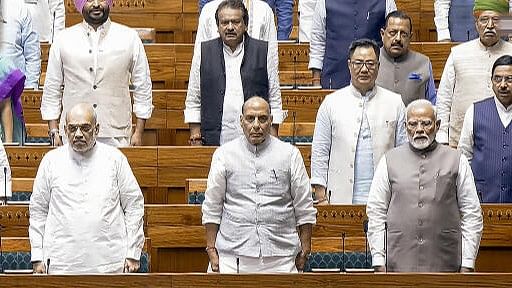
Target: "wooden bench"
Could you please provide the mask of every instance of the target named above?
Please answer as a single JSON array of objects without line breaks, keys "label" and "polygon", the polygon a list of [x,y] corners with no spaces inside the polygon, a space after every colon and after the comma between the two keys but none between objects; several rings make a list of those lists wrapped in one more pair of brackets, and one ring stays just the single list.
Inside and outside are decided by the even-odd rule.
[{"label": "wooden bench", "polygon": [[[206,178],[210,167],[211,159],[213,153],[216,147],[158,146],[160,147],[143,146],[145,147],[136,147],[122,148],[121,150],[127,157],[135,176],[145,195],[146,203],[185,203],[185,180],[188,178]],[[12,172],[13,178],[34,178],[41,160],[43,157],[53,147],[6,147],[6,151]],[[298,146],[302,154],[306,167],[309,172],[311,150],[311,146]]]},{"label": "wooden bench", "polygon": [[[193,44],[146,44],[145,49],[148,59],[150,67],[150,71],[154,89],[186,89],[188,85],[189,75],[193,52]],[[310,85],[312,82],[312,73],[308,70],[309,58],[309,44],[281,43],[279,46],[279,58],[280,80],[280,85]],[[458,43],[412,42],[411,49],[429,56],[432,62],[434,77],[436,81],[440,80],[444,66],[450,52],[451,47]],[[42,68],[43,74],[40,81],[41,85],[44,85],[44,75],[47,65],[49,48],[47,44],[42,44]]]},{"label": "wooden bench", "polygon": [[[112,20],[133,27],[154,27],[157,31],[156,36],[158,42],[193,43],[198,23],[198,8],[197,1],[175,0],[122,0],[124,1],[115,0],[111,15]],[[398,8],[407,12],[411,17],[413,21],[414,31],[413,39],[416,41],[436,41],[436,37],[435,28],[433,20],[433,0],[397,0],[396,3]],[[66,26],[70,26],[82,21],[82,17],[75,8],[72,0],[66,0]],[[295,2],[293,14],[293,30],[291,38],[295,40],[298,36],[298,1],[293,1]]]},{"label": "wooden bench", "polygon": [[[152,116],[147,122],[144,137],[144,145],[188,145],[189,131],[188,124],[184,123],[183,111],[185,107],[186,90],[153,90],[153,102],[154,108]],[[327,94],[332,92],[332,90],[282,90],[282,97],[283,109],[288,111],[289,117],[285,119],[286,123],[280,128],[280,136],[293,136],[293,127],[295,127],[295,136],[308,136],[312,135],[312,129],[311,122],[314,122],[316,118],[316,113],[321,103]],[[42,90],[25,90],[22,96],[22,101],[27,130],[27,135],[33,137],[48,137],[48,128],[46,123],[41,118],[40,106],[42,94]],[[295,125],[292,124],[295,118]],[[135,124],[135,115],[133,118]]]}]

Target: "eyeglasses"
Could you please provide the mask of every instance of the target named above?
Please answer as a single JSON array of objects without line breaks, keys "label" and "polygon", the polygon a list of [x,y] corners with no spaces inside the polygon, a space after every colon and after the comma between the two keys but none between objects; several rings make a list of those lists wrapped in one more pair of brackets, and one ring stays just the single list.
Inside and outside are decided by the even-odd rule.
[{"label": "eyeglasses", "polygon": [[387,33],[389,37],[393,38],[397,36],[398,34],[400,39],[408,39],[411,35],[408,33],[403,31],[397,30],[392,30],[385,32]]},{"label": "eyeglasses", "polygon": [[412,130],[417,129],[420,125],[426,129],[429,129],[433,127],[434,122],[430,120],[423,120],[415,121],[417,120],[412,120],[407,122],[407,127]]},{"label": "eyeglasses", "polygon": [[507,84],[512,84],[512,75],[504,76],[496,75],[492,77],[492,80],[494,84],[498,84],[502,83],[503,79]]},{"label": "eyeglasses", "polygon": [[379,62],[378,62],[371,60],[365,61],[357,60],[353,60],[355,61],[350,60],[351,65],[357,70],[361,70],[364,64],[368,70],[375,70]]},{"label": "eyeglasses", "polygon": [[486,16],[481,16],[483,17],[479,17],[477,21],[482,25],[488,25],[489,21],[492,20],[493,24],[497,24],[495,23],[499,22],[500,18],[496,16],[492,17]]},{"label": "eyeglasses", "polygon": [[80,129],[82,133],[88,133],[92,131],[93,127],[92,125],[88,124],[74,125],[76,124],[68,124],[67,127],[68,131],[72,133],[75,133]]}]

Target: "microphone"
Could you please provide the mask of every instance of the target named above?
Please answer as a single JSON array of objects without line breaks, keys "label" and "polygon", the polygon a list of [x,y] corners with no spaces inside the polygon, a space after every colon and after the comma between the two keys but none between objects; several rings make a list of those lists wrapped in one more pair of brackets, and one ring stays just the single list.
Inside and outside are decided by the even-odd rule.
[{"label": "microphone", "polygon": [[3,170],[4,174],[4,205],[7,205],[7,167],[4,166],[4,172]]},{"label": "microphone", "polygon": [[292,124],[292,145],[295,145],[296,143],[296,111],[293,111],[292,114],[293,123]]},{"label": "microphone", "polygon": [[298,85],[297,87],[297,55],[294,55],[293,59],[294,63],[293,61],[294,66],[293,64],[294,70],[294,74],[293,79],[294,77],[294,82],[293,89],[297,89]]},{"label": "microphone", "polygon": [[[46,274],[49,274],[50,260],[50,258],[47,259],[46,268]],[[124,271],[123,272],[124,274]]]},{"label": "microphone", "polygon": [[340,270],[342,272],[346,272],[345,261],[345,241],[346,233],[344,232],[343,231],[341,235],[342,239],[342,266]]},{"label": "microphone", "polygon": [[367,219],[363,221],[363,229],[365,236],[365,267],[368,267],[368,238],[367,234],[368,230],[368,221]]},{"label": "microphone", "polygon": [[240,272],[239,268],[240,264],[239,257],[237,257],[236,260],[237,270],[237,274],[241,273]]},{"label": "microphone", "polygon": [[196,191],[195,190],[193,194],[194,196],[194,200],[192,204],[199,204],[198,201],[198,192]]},{"label": "microphone", "polygon": [[328,190],[328,202],[330,205],[331,201],[331,190]]},{"label": "microphone", "polygon": [[388,266],[388,250],[387,231],[388,229],[387,222],[384,222],[385,238],[384,236],[385,250],[385,271],[387,274]]}]

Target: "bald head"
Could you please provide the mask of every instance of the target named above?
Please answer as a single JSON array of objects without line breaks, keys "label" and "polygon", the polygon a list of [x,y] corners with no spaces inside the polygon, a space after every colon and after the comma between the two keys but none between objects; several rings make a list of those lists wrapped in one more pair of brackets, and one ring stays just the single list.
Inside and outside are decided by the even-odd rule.
[{"label": "bald head", "polygon": [[270,113],[270,107],[267,101],[261,97],[255,96],[250,98],[246,101],[242,107],[242,114],[240,118],[242,128],[247,139],[251,144],[256,145],[263,143],[267,137],[270,133],[270,129],[272,124],[272,116]]},{"label": "bald head", "polygon": [[97,135],[99,131],[99,125],[97,122],[97,116],[92,106],[87,103],[79,103],[71,108],[66,115],[66,124],[65,129],[69,144],[74,151],[81,153],[89,151],[95,144]]},{"label": "bald head", "polygon": [[428,148],[434,140],[440,125],[440,120],[437,120],[437,114],[435,108],[429,101],[423,99],[421,100],[416,100],[412,102],[407,106],[406,117],[406,128],[410,144],[415,148],[421,150]]}]

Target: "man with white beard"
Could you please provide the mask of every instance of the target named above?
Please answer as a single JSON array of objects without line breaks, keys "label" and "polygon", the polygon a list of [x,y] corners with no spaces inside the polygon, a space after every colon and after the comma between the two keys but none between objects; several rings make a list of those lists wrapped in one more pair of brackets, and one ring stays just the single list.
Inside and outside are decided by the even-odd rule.
[{"label": "man with white beard", "polygon": [[476,190],[472,172],[466,157],[456,150],[445,145],[440,145],[434,140],[440,125],[435,109],[429,101],[423,99],[410,102],[406,112],[406,127],[409,143],[388,151],[380,160],[371,185],[366,211],[369,219],[368,236],[375,270],[380,271],[415,272],[468,272],[473,271],[481,237],[483,222],[480,205]]}]

